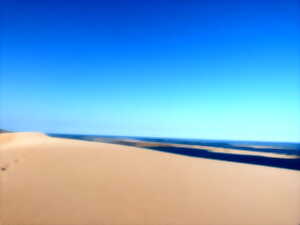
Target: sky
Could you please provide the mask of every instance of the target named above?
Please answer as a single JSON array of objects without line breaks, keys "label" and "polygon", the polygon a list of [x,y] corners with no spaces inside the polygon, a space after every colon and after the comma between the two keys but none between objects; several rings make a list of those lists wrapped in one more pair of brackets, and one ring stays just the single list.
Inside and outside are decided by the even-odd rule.
[{"label": "sky", "polygon": [[16,131],[35,131],[55,133],[66,133],[212,139],[277,141],[300,142],[300,4],[298,0],[226,0],[154,0],[56,1],[3,0],[2,5],[0,63],[0,128]]}]

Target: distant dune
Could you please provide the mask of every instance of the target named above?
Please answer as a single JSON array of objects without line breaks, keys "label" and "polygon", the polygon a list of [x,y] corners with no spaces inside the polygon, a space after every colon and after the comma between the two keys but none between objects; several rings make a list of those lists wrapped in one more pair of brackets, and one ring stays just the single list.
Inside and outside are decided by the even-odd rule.
[{"label": "distant dune", "polygon": [[[94,138],[93,141],[97,141],[109,143],[117,143],[125,145],[134,146],[143,148],[160,147],[171,147],[196,149],[214,152],[219,153],[235,154],[246,155],[250,155],[261,156],[279,158],[284,158],[291,159],[298,158],[299,156],[295,154],[296,155],[289,155],[270,153],[266,152],[262,152],[242,150],[231,148],[217,147],[213,146],[201,145],[176,144],[172,143],[151,142],[135,140],[134,139],[130,139],[98,138]],[[260,146],[258,147],[261,148],[262,148],[267,146]],[[255,147],[253,148],[259,148]]]},{"label": "distant dune", "polygon": [[296,171],[276,168],[204,159],[147,150],[137,147],[123,146],[115,144],[90,142],[49,137],[39,133],[2,133],[0,137],[0,225],[7,225],[148,225],[284,225],[300,225],[300,171]]}]

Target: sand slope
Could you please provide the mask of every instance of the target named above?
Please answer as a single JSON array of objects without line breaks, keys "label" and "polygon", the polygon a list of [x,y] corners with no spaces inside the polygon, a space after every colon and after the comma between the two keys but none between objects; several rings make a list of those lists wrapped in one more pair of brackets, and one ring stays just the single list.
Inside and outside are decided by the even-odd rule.
[{"label": "sand slope", "polygon": [[137,224],[158,225],[180,225],[199,224],[208,225],[212,224],[225,225],[300,225],[300,172],[289,170],[187,157],[137,148],[112,144],[90,142],[53,138],[37,133],[11,133],[9,134],[0,134],[0,214],[0,225],[78,225],[133,225]]}]

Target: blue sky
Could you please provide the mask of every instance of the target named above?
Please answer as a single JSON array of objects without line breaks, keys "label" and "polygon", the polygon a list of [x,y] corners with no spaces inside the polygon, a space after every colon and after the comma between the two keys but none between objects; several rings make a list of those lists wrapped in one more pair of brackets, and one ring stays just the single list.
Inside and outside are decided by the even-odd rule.
[{"label": "blue sky", "polygon": [[0,102],[0,124],[2,128],[19,131],[33,131],[68,133],[99,134],[239,140],[300,141],[300,49],[299,12],[300,6],[298,0],[285,0],[197,1],[169,0],[135,1],[131,0],[89,1],[11,1],[4,2],[1,47]]}]

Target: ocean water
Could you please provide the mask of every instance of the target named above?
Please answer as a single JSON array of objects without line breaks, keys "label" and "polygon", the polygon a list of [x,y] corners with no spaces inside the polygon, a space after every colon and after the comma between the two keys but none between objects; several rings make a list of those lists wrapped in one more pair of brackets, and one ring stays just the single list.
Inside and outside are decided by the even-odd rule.
[{"label": "ocean water", "polygon": [[[132,144],[120,141],[126,139],[154,142],[174,144],[182,144],[186,145],[185,147],[163,146],[153,146],[145,147],[146,149],[183,155],[193,157],[204,158],[241,163],[253,164],[258,165],[275,167],[296,170],[300,170],[300,143],[274,142],[250,141],[215,140],[191,139],[167,138],[145,137],[112,136],[106,135],[92,135],[70,134],[53,134],[47,134],[54,137],[67,138],[90,141],[101,141],[106,142],[105,139],[109,139],[108,142],[128,145],[134,145]],[[232,153],[214,152],[207,150],[204,148],[198,149],[192,148],[192,145],[199,145],[213,147],[218,147],[230,149]],[[245,155],[245,154],[234,153],[234,150],[268,153],[275,153],[280,157],[269,157],[252,154]],[[281,155],[286,155],[293,156],[293,158],[280,158]],[[251,147],[253,146],[264,146],[259,148]],[[191,144],[191,148],[187,147]]]}]

